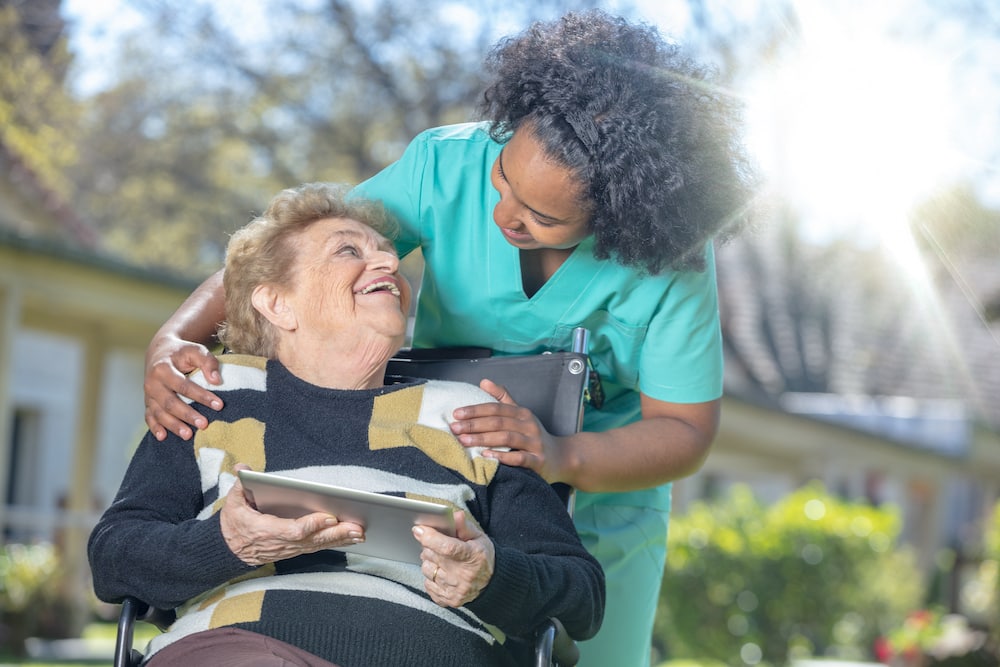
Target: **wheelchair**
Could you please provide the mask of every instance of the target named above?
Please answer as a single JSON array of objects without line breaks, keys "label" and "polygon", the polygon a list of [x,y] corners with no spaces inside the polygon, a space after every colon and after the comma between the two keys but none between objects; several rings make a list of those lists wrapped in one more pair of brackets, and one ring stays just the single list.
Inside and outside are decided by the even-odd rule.
[{"label": "wheelchair", "polygon": [[[583,404],[590,387],[590,369],[587,355],[588,331],[578,328],[574,333],[573,352],[545,352],[535,355],[493,356],[490,350],[477,348],[403,350],[389,362],[386,374],[387,382],[396,376],[468,382],[477,385],[486,377],[504,386],[519,405],[529,408],[551,434],[567,435],[577,432],[582,426]],[[126,598],[121,605],[115,648],[114,667],[137,667],[144,656],[132,646],[136,621],[143,621],[165,630],[174,620],[173,610],[155,609],[135,598]],[[534,644],[534,660],[531,667],[571,667],[579,661],[578,648],[558,619],[551,618],[529,638]],[[573,513],[573,490],[565,484],[554,484],[554,488],[564,502],[568,512]]]}]

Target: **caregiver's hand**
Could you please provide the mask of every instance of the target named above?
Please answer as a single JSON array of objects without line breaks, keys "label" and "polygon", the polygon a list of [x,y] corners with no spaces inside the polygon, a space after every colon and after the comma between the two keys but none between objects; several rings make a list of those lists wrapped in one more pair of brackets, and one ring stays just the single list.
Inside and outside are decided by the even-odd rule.
[{"label": "caregiver's hand", "polygon": [[193,435],[192,427],[203,429],[208,425],[207,419],[183,400],[182,396],[218,411],[224,406],[218,396],[188,379],[185,374],[200,369],[210,384],[220,385],[219,363],[216,357],[203,345],[184,340],[170,335],[160,335],[152,341],[147,351],[144,383],[145,401],[145,421],[151,433],[160,441],[165,439],[168,431],[188,441]]},{"label": "caregiver's hand", "polygon": [[[483,456],[494,458],[507,465],[525,467],[533,470],[550,483],[565,481],[566,454],[564,439],[548,433],[533,413],[515,402],[504,387],[486,379],[479,386],[499,401],[456,408],[453,415],[456,421],[451,424],[451,430],[466,447],[486,447]],[[509,448],[508,452],[495,448]]]}]

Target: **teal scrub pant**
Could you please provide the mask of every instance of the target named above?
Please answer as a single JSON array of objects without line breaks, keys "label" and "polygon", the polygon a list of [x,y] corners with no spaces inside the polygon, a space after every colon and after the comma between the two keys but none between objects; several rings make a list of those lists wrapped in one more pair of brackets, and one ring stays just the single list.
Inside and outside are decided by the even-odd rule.
[{"label": "teal scrub pant", "polygon": [[601,629],[593,639],[580,642],[580,667],[646,667],[650,665],[652,631],[665,563],[669,512],[658,509],[612,505],[594,504],[576,509],[574,520],[584,544],[603,566],[606,580],[607,604]]}]

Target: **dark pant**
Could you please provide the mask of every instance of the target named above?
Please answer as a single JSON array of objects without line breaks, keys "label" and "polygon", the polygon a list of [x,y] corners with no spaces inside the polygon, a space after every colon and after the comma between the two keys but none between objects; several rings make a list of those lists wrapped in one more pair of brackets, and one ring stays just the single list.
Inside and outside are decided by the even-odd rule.
[{"label": "dark pant", "polygon": [[165,667],[171,665],[226,667],[338,667],[334,664],[290,644],[256,633],[236,628],[223,627],[193,634],[167,646],[153,655],[147,664],[151,667]]}]

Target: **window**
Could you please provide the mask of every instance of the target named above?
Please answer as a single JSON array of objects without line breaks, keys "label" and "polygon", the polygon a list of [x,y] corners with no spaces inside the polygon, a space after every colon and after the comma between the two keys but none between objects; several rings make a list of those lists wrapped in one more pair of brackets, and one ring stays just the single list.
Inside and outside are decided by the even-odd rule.
[{"label": "window", "polygon": [[39,438],[39,425],[40,419],[38,411],[15,407],[13,418],[7,465],[7,480],[5,504],[7,508],[7,523],[4,527],[4,539],[10,541],[28,541],[37,536],[32,528],[35,523],[32,519],[32,514],[37,510],[38,500],[38,472],[40,443]]}]

